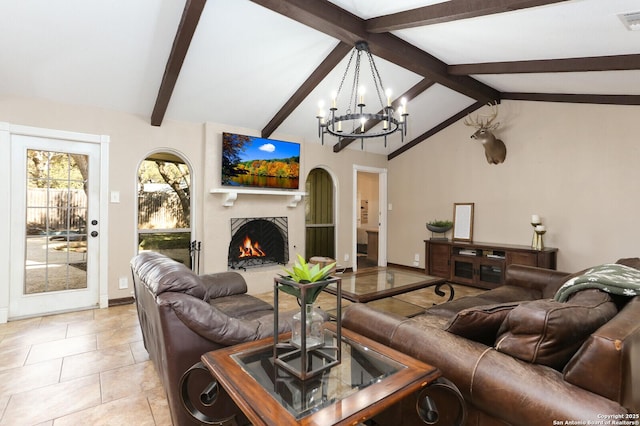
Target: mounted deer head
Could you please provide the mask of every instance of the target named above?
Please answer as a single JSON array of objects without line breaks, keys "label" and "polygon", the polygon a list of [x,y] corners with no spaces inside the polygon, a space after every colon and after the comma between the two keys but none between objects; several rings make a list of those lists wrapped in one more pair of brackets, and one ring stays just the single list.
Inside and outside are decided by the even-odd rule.
[{"label": "mounted deer head", "polygon": [[498,164],[504,162],[506,155],[506,147],[502,140],[496,138],[492,131],[499,127],[500,122],[492,123],[498,114],[497,106],[497,102],[493,104],[489,103],[492,113],[488,116],[484,116],[487,120],[480,120],[481,114],[476,115],[476,119],[472,119],[468,114],[464,121],[465,125],[478,129],[471,137],[479,141],[483,144],[487,161],[491,164]]}]

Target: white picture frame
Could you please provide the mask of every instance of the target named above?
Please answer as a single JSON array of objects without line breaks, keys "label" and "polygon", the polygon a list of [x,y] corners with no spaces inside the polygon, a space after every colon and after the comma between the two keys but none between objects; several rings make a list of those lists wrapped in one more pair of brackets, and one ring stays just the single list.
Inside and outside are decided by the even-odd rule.
[{"label": "white picture frame", "polygon": [[475,203],[454,203],[454,211],[453,240],[456,241],[466,241],[471,242],[473,239],[474,204]]}]

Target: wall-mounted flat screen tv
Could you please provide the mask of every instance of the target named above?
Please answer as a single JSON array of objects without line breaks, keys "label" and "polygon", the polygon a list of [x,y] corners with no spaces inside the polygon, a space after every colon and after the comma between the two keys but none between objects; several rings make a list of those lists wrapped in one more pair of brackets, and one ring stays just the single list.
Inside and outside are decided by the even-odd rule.
[{"label": "wall-mounted flat screen tv", "polygon": [[274,189],[299,189],[300,144],[263,138],[224,132],[222,136],[222,170],[221,183],[225,186],[269,188]]}]

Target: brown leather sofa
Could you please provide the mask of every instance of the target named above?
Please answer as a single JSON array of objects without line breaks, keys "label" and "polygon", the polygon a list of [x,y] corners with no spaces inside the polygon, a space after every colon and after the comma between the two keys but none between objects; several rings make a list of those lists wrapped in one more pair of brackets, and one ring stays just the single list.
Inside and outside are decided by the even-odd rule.
[{"label": "brown leather sofa", "polygon": [[[201,355],[212,350],[273,335],[274,330],[272,305],[247,294],[247,286],[242,276],[234,272],[225,272],[198,276],[185,266],[161,254],[153,252],[142,252],[131,260],[137,309],[145,346],[159,374],[166,392],[173,422],[177,426],[200,424],[191,417],[182,405],[179,391],[181,376],[200,359]],[[196,409],[211,419],[225,419],[241,412],[222,389],[214,405],[207,407],[200,403],[200,393],[212,379],[204,373],[199,377],[189,378],[189,398]],[[284,315],[279,324],[279,331],[283,332],[289,329]],[[235,418],[239,424],[245,424],[247,419]]]},{"label": "brown leather sofa", "polygon": [[[589,421],[606,423],[612,420],[637,422],[640,411],[640,297],[612,296],[599,290],[583,290],[563,304],[552,299],[556,291],[571,276],[566,273],[517,265],[507,267],[505,285],[473,297],[462,298],[427,309],[424,314],[409,319],[386,314],[362,304],[354,304],[345,310],[343,326],[438,367],[461,391],[467,410],[466,425],[530,425],[585,424]],[[423,424],[415,414],[415,401],[405,401],[379,417],[380,422],[406,425]],[[439,402],[440,414],[458,410],[458,402],[452,397]],[[640,269],[640,259],[624,259],[618,262]]]}]

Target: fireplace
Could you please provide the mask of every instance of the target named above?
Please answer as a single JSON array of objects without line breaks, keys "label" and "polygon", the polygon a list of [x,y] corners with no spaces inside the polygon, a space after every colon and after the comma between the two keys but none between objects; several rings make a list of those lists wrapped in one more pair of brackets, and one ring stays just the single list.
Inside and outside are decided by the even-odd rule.
[{"label": "fireplace", "polygon": [[288,222],[286,217],[268,217],[264,218],[231,218],[231,240],[228,253],[228,269],[244,269],[279,264],[285,264],[289,261],[288,246]]}]

